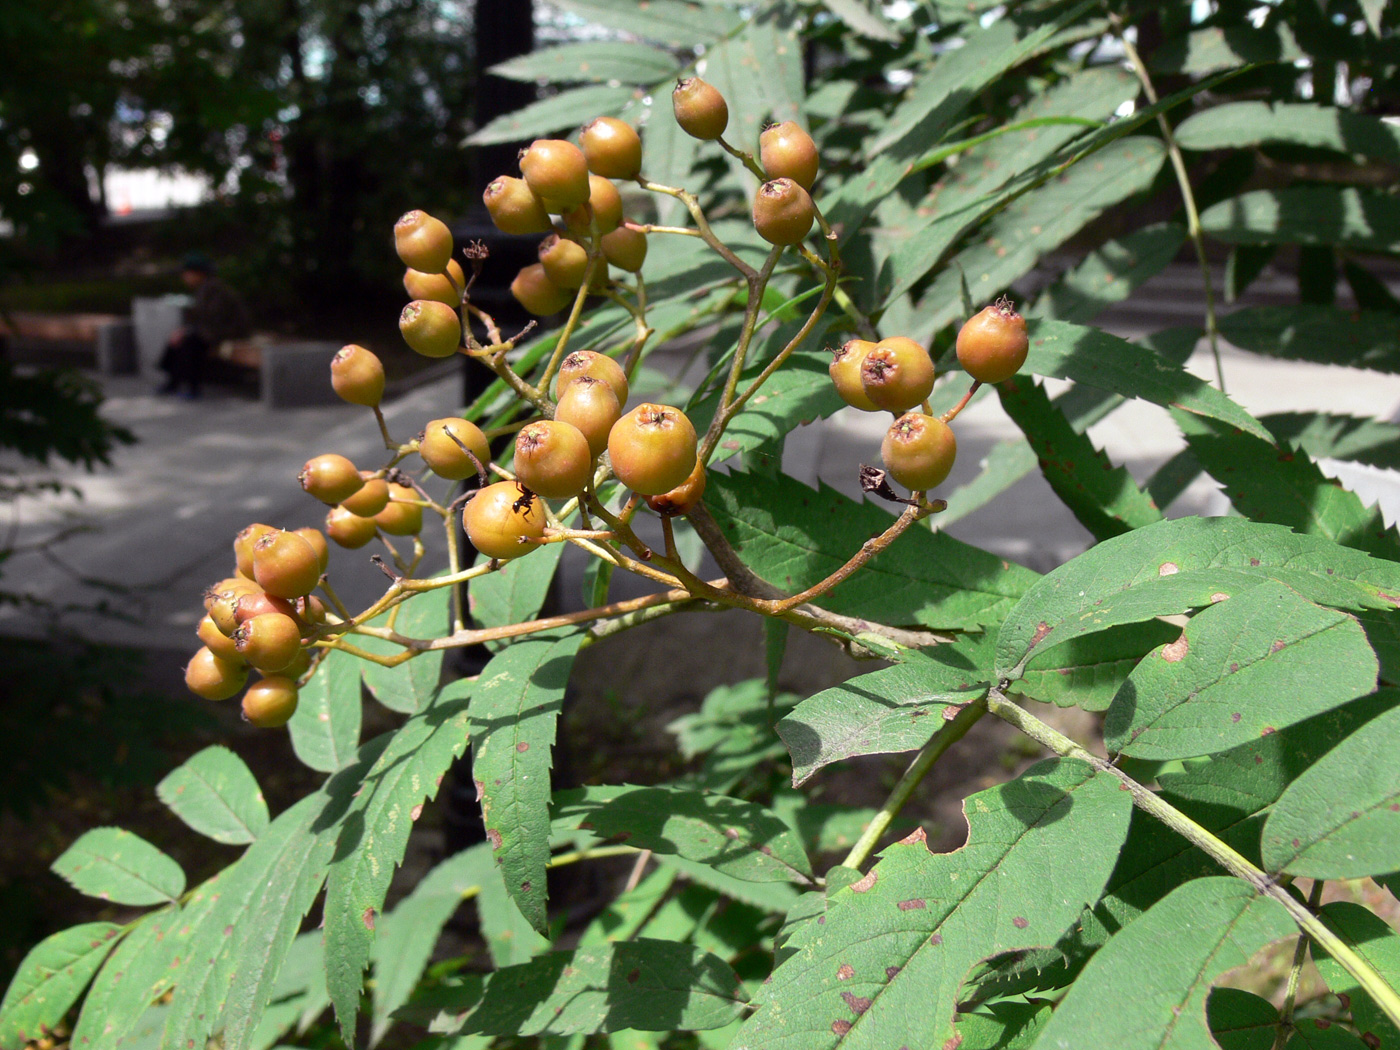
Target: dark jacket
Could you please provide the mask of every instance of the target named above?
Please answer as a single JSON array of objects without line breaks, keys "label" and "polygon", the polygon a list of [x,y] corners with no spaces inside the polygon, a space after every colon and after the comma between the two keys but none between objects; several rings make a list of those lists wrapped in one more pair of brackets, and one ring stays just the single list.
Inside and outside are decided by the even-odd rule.
[{"label": "dark jacket", "polygon": [[251,332],[251,324],[246,307],[240,296],[229,286],[214,276],[208,276],[194,291],[193,303],[186,310],[186,324],[214,348],[225,341],[247,337]]}]

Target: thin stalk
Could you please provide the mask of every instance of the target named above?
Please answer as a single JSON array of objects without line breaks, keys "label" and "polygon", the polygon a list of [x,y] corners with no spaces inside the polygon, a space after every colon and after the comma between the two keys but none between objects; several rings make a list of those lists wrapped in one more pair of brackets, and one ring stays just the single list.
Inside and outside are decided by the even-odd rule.
[{"label": "thin stalk", "polygon": [[[460,553],[458,539],[457,518],[455,514],[445,513],[443,518],[448,559],[448,576],[455,575],[461,571],[460,562]],[[461,586],[451,586],[452,618],[452,630],[457,631],[464,629],[465,624]]]},{"label": "thin stalk", "polygon": [[399,452],[399,445],[394,442],[390,434],[381,408],[376,404],[372,409],[387,451]]},{"label": "thin stalk", "polygon": [[[1293,1021],[1302,968],[1305,961],[1309,942],[1306,934],[1299,933],[1288,975],[1286,985],[1285,997],[1280,1013],[1280,1018],[1274,1044],[1274,1050],[1282,1050],[1294,1030]],[[1315,911],[1319,905],[1325,881],[1320,879],[1314,881],[1307,903],[1310,910]]]},{"label": "thin stalk", "polygon": [[572,308],[558,339],[552,355],[537,385],[538,390],[547,397],[551,380],[555,374],[566,352],[569,339],[576,328],[598,264],[598,256],[591,252],[582,283],[577,293]]},{"label": "thin stalk", "polygon": [[696,223],[699,234],[717,253],[747,278],[752,278],[756,271],[739,257],[714,234],[695,196],[685,190],[656,183],[640,176],[636,180],[641,188],[648,191],[670,196],[682,201]]},{"label": "thin stalk", "polygon": [[951,422],[967,406],[982,384],[981,380],[976,380],[958,403],[946,413],[939,417],[945,424]]},{"label": "thin stalk", "polygon": [[887,800],[856,842],[842,864],[846,867],[859,869],[922,780],[946,751],[964,736],[987,712],[986,700],[980,700],[962,707],[953,719],[945,723],[921,749],[895,786]]},{"label": "thin stalk", "polygon": [[740,161],[750,173],[754,175],[761,184],[769,181],[769,177],[757,162],[752,154],[734,147],[720,135],[717,143],[728,153]]}]

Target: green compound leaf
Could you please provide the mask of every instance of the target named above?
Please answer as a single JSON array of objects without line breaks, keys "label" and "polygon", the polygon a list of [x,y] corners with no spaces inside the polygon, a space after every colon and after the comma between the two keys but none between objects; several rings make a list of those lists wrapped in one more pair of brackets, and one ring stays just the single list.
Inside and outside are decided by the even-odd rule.
[{"label": "green compound leaf", "polygon": [[401,862],[411,831],[426,801],[434,797],[449,766],[465,750],[468,741],[467,684],[464,680],[447,687],[437,702],[394,732],[391,741],[368,772],[340,826],[335,852],[328,868],[324,919],[328,990],[348,1042],[352,1040],[364,969],[369,962],[376,922],[396,866]]},{"label": "green compound leaf", "polygon": [[256,780],[242,759],[224,746],[214,745],[199,752],[165,777],[156,787],[157,796],[190,828],[221,844],[238,845],[251,843],[265,830],[270,820],[267,806]]},{"label": "green compound leaf", "polygon": [[320,930],[312,930],[295,937],[272,991],[269,1004],[252,1039],[252,1046],[257,1050],[273,1046],[283,1034],[294,1028],[301,1034],[330,1006],[325,984],[324,942]]},{"label": "green compound leaf", "polygon": [[495,118],[464,140],[464,145],[477,146],[526,140],[577,127],[599,115],[617,115],[634,99],[635,89],[628,86],[590,85],[563,91]]},{"label": "green compound leaf", "polygon": [[[1320,915],[1324,923],[1393,987],[1400,987],[1400,936],[1389,924],[1367,908],[1349,901],[1334,901],[1323,906]],[[1333,993],[1349,997],[1352,1021],[1368,1045],[1384,1047],[1400,1046],[1400,1031],[1354,978],[1314,942],[1312,946],[1312,957],[1322,978]]]},{"label": "green compound leaf", "polygon": [[1256,190],[1211,206],[1199,217],[1203,231],[1228,243],[1324,245],[1367,251],[1395,252],[1400,249],[1400,200],[1381,192],[1352,187],[1296,186],[1274,190]]},{"label": "green compound leaf", "polygon": [[[797,591],[816,583],[840,567],[864,542],[887,528],[894,520],[884,508],[867,502],[858,503],[824,485],[816,492],[788,476],[761,478],[745,474],[711,475],[705,503],[728,539],[757,574],[784,590]],[[859,572],[818,600],[820,605],[835,612],[895,623],[917,623],[933,628],[971,629],[998,621],[1037,577],[1033,572],[945,535],[914,527]]]},{"label": "green compound leaf", "polygon": [[572,829],[582,828],[607,841],[617,841],[661,854],[674,854],[742,880],[758,882],[784,882],[811,883],[812,869],[799,837],[782,819],[760,805],[731,797],[673,786],[644,787],[620,785],[590,787],[556,793],[553,808],[556,827]]},{"label": "green compound leaf", "polygon": [[[411,715],[424,710],[430,705],[440,686],[444,651],[428,651],[397,667],[384,667],[367,661],[358,662],[365,684],[378,702],[394,711]],[[430,639],[444,636],[449,630],[450,588],[438,588],[417,595],[398,607],[395,629],[404,636]],[[354,644],[369,651],[386,655],[402,652],[402,647],[379,639],[357,635]],[[385,626],[385,616],[372,621],[374,626]]]},{"label": "green compound leaf", "polygon": [[840,19],[852,30],[864,36],[887,42],[897,42],[901,39],[899,31],[892,27],[885,16],[872,13],[864,4],[862,0],[823,0],[824,6],[834,15]]},{"label": "green compound leaf", "polygon": [[1257,28],[1252,25],[1217,27],[1193,31],[1166,41],[1152,56],[1151,67],[1160,72],[1205,74],[1253,63],[1288,62],[1305,57],[1289,27],[1280,21]]},{"label": "green compound leaf", "polygon": [[1051,944],[1102,891],[1127,830],[1131,803],[1114,779],[1074,761],[1053,760],[1036,765],[1017,780],[971,796],[963,803],[969,826],[968,844],[952,854],[931,854],[921,831],[886,849],[881,859],[863,878],[830,895],[824,923],[806,922],[795,929],[788,946],[794,952],[756,993],[758,1008],[732,1044],[734,1050],[814,1050],[957,1045],[958,996],[968,969],[980,959],[1017,949]]},{"label": "green compound leaf", "polygon": [[62,1019],[106,958],[123,927],[113,923],[96,922],[78,925],[52,935],[41,942],[24,957],[0,1005],[0,1047],[19,1047],[27,1042],[40,1039]]},{"label": "green compound leaf", "polygon": [[1220,318],[1219,331],[1232,344],[1246,350],[1284,359],[1343,365],[1389,373],[1400,373],[1400,316],[1378,311],[1356,311],[1321,305],[1300,304],[1296,305],[1248,307]]},{"label": "green compound leaf", "polygon": [[1033,658],[1013,688],[1027,696],[1063,707],[1075,706],[1087,711],[1105,711],[1125,679],[1144,656],[1155,647],[1175,640],[1181,632],[1171,625],[1154,619],[1140,623],[1126,624],[1074,639]]},{"label": "green compound leaf", "polygon": [[717,39],[733,32],[742,22],[736,11],[712,3],[690,3],[679,0],[650,0],[643,8],[634,3],[611,0],[558,0],[556,6],[588,21],[675,48],[688,48]]},{"label": "green compound leaf", "polygon": [[1333,107],[1307,104],[1255,101],[1242,101],[1214,107],[1196,114],[1181,123],[1174,132],[1178,143],[1184,149],[1203,150],[1250,147],[1267,143],[1280,143],[1332,150],[1396,163],[1400,161],[1400,130],[1378,118]]},{"label": "green compound leaf", "polygon": [[1294,1033],[1285,1045],[1284,1050],[1369,1050],[1368,1044],[1349,1031],[1323,1018],[1316,1018],[1298,1022]]},{"label": "green compound leaf", "polygon": [[997,641],[997,675],[1015,677],[1034,651],[1036,655],[1062,643],[1116,625],[1187,612],[1211,604],[1218,593],[1236,596],[1268,579],[1278,580],[1309,600],[1338,609],[1393,610],[1400,598],[1400,567],[1317,537],[1296,535],[1283,527],[1228,518],[1190,518],[1160,522],[1102,543],[1039,580],[1007,616]]},{"label": "green compound leaf", "polygon": [[1314,458],[1332,458],[1353,461],[1387,469],[1400,469],[1400,425],[1362,417],[1304,412],[1290,412],[1266,415],[1260,418],[1279,441],[1292,443]]},{"label": "green compound leaf", "polygon": [[549,851],[550,772],[556,727],[573,659],[584,636],[577,631],[544,632],[518,641],[494,657],[481,673],[474,688],[470,713],[473,765],[487,835],[513,901],[535,930],[544,933],[547,928],[545,875]]},{"label": "green compound leaf", "polygon": [[1113,303],[1123,301],[1150,278],[1165,269],[1178,252],[1187,235],[1185,228],[1175,223],[1160,223],[1150,225],[1105,243],[1090,253],[1073,268],[1065,273],[1042,294],[1031,311],[1034,316],[1086,325]]},{"label": "green compound leaf", "polygon": [[1029,319],[1030,351],[1023,372],[1067,380],[1221,421],[1269,442],[1273,439],[1267,430],[1251,415],[1213,387],[1160,354],[1097,329],[1054,321]]},{"label": "green compound leaf", "polygon": [[1140,489],[1124,467],[1115,467],[1104,453],[1095,447],[1087,435],[1077,432],[1063,412],[1052,404],[1043,387],[1029,378],[1012,378],[998,385],[998,393],[1004,410],[1025,434],[1047,482],[1075,516],[1100,541],[1160,520],[1163,516],[1150,497]]},{"label": "green compound leaf", "polygon": [[1214,989],[1209,996],[1207,1004],[1207,1019],[1211,1036],[1222,1050],[1273,1050],[1279,1013],[1268,1000],[1249,992],[1238,989],[1221,987]]},{"label": "green compound leaf", "polygon": [[578,947],[587,947],[614,942],[631,940],[669,893],[677,878],[676,870],[659,867],[643,878],[633,889],[619,894],[580,934]]},{"label": "green compound leaf", "polygon": [[1325,879],[1383,875],[1400,869],[1400,763],[1395,762],[1395,742],[1400,739],[1400,711],[1389,711],[1352,733],[1293,783],[1276,804],[1264,828],[1262,844],[1264,865],[1270,871]]},{"label": "green compound leaf", "polygon": [[1115,697],[1105,720],[1104,739],[1108,750],[1146,759],[1164,760],[1216,753],[1312,716],[1374,691],[1379,666],[1361,628],[1351,616],[1309,602],[1278,582],[1268,581],[1199,612],[1187,625],[1179,638],[1154,650],[1133,671]]},{"label": "green compound leaf", "polygon": [[288,725],[293,749],[301,763],[320,772],[333,773],[353,762],[361,733],[362,707],[359,660],[345,653],[333,650],[322,662],[310,680],[300,689],[297,709]]},{"label": "green compound leaf", "polygon": [[1269,898],[1257,896],[1252,887],[1231,877],[1198,878],[1179,887],[1112,938],[1089,963],[1060,1004],[1035,1045],[1036,1050],[1067,1050],[1079,1047],[1111,1047],[1122,1050],[1215,1050],[1208,1028],[1206,1005],[1212,982],[1229,969],[1245,964],[1259,947],[1297,931],[1283,906]]},{"label": "green compound leaf", "polygon": [[990,654],[986,645],[962,641],[908,653],[901,664],[857,677],[805,699],[775,726],[792,758],[794,786],[799,786],[827,764],[862,755],[895,753],[919,749],[957,708],[985,696],[990,673]]},{"label": "green compound leaf", "polygon": [[[468,612],[474,621],[485,628],[526,622],[536,617],[547,597],[566,544],[553,543],[545,545],[527,558],[518,558],[507,562],[497,571],[471,581],[467,587]],[[503,648],[507,643],[489,643],[493,651]],[[484,562],[479,554],[477,564]]]},{"label": "green compound leaf", "polygon": [[452,1018],[434,1025],[434,1030],[489,1035],[567,1035],[633,1029],[648,1031],[689,1031],[719,1028],[736,1019],[746,1001],[742,983],[726,962],[692,945],[642,938],[631,941],[548,954],[524,964],[500,970],[483,980],[471,978],[441,997],[439,1003]]},{"label": "green compound leaf", "polygon": [[673,78],[681,67],[669,53],[647,45],[633,42],[615,41],[576,43],[538,50],[491,66],[488,72],[509,79],[530,82],[541,80],[553,83],[617,81],[624,84],[648,85]]},{"label": "green compound leaf", "polygon": [[120,904],[137,905],[161,904],[174,901],[185,890],[185,875],[179,864],[162,851],[134,833],[115,827],[103,827],[86,832],[52,863],[51,868],[81,893]]},{"label": "green compound leaf", "polygon": [[502,869],[493,863],[480,884],[480,889],[475,902],[479,920],[481,936],[485,941],[493,964],[497,969],[526,962],[550,948],[551,942],[532,928],[517,907],[512,904],[504,882]]},{"label": "green compound leaf", "polygon": [[[124,937],[93,982],[84,1000],[82,1011],[68,1044],[76,1049],[120,1045],[150,1005],[173,985],[175,941],[170,935],[182,916],[179,907],[168,907],[148,914]],[[7,1045],[0,1036],[0,1045]]]}]

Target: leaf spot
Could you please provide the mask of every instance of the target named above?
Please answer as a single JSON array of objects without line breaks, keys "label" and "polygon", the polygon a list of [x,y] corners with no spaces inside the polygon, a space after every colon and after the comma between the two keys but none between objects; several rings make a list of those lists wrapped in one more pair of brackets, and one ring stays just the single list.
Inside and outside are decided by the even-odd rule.
[{"label": "leaf spot", "polygon": [[633,968],[626,976],[626,981],[630,984],[635,984],[640,976],[640,968]]},{"label": "leaf spot", "polygon": [[1175,562],[1168,561],[1163,563],[1159,567],[1159,577],[1163,577],[1176,574],[1181,570]]},{"label": "leaf spot", "polygon": [[486,836],[491,845],[493,851],[498,851],[502,845],[502,837],[500,832],[493,828],[486,831]]},{"label": "leaf spot", "polygon": [[941,934],[935,933],[931,935],[929,942],[931,946],[940,946],[942,943],[942,939]]},{"label": "leaf spot", "polygon": [[1189,643],[1184,633],[1178,640],[1162,647],[1161,654],[1163,660],[1170,663],[1179,662],[1185,658],[1189,651]]},{"label": "leaf spot", "polygon": [[515,750],[519,753],[523,753],[529,750],[529,742],[521,741],[515,745]]},{"label": "leaf spot", "polygon": [[1032,636],[1029,647],[1033,647],[1037,645],[1050,633],[1052,629],[1045,621],[1041,621]]},{"label": "leaf spot", "polygon": [[857,1016],[861,1015],[869,1009],[873,1001],[869,998],[856,996],[850,992],[842,992],[841,996],[848,1006]]},{"label": "leaf spot", "polygon": [[849,964],[843,964],[838,968],[837,975],[838,979],[844,981],[849,979],[854,976],[854,968]]},{"label": "leaf spot", "polygon": [[1236,712],[1231,714],[1231,723],[1239,723],[1242,717],[1242,713]]},{"label": "leaf spot", "polygon": [[831,1031],[838,1036],[844,1036],[849,1033],[852,1027],[851,1023],[841,1019],[836,1019],[831,1024]]},{"label": "leaf spot", "polygon": [[887,980],[891,980],[898,975],[902,968],[898,966],[887,966],[885,971]]},{"label": "leaf spot", "polygon": [[373,907],[367,907],[364,911],[362,917],[362,921],[367,930],[373,932],[375,929],[375,913]]},{"label": "leaf spot", "polygon": [[1285,648],[1287,644],[1284,640],[1277,640],[1271,644],[1270,653],[1275,653],[1279,652]]},{"label": "leaf spot", "polygon": [[1276,732],[1276,728],[1272,726],[1265,726],[1261,732],[1261,736],[1267,736],[1272,734]]},{"label": "leaf spot", "polygon": [[1230,595],[1223,592],[1215,592],[1210,597],[1210,601],[1213,603],[1217,603],[1228,599]]},{"label": "leaf spot", "polygon": [[851,884],[850,889],[855,893],[863,893],[868,891],[875,886],[878,878],[876,871],[873,869],[857,881]]},{"label": "leaf spot", "polygon": [[912,898],[897,903],[897,908],[902,911],[917,910],[926,908],[926,901],[922,898]]},{"label": "leaf spot", "polygon": [[1026,929],[1029,924],[1027,919],[1023,917],[1017,916],[1012,921],[1014,926],[1018,929]]}]

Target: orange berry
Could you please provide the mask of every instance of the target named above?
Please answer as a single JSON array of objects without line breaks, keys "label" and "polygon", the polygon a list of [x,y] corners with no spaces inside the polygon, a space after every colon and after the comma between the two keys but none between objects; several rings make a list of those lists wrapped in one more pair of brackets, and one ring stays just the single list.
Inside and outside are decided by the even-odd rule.
[{"label": "orange berry", "polygon": [[1010,300],[1004,297],[977,314],[963,325],[956,340],[956,350],[960,365],[975,379],[985,383],[999,383],[1016,374],[1025,363],[1029,345],[1025,319],[1017,312]]},{"label": "orange berry", "polygon": [[505,560],[522,556],[536,549],[540,544],[528,541],[543,539],[546,524],[544,508],[538,496],[524,489],[515,481],[501,481],[483,488],[468,501],[463,512],[463,526],[474,547],[488,558]]},{"label": "orange berry", "polygon": [[927,491],[942,483],[950,473],[956,456],[956,440],[950,427],[938,419],[922,413],[910,412],[898,418],[888,430],[883,440],[881,450],[882,459],[889,473],[895,480],[913,491]]},{"label": "orange berry", "polygon": [[190,660],[185,670],[185,681],[188,688],[197,695],[211,701],[224,700],[236,694],[246,682],[249,670],[245,664],[220,658],[207,647],[201,647]]},{"label": "orange berry", "polygon": [[332,453],[315,456],[305,464],[297,477],[304,491],[326,504],[335,505],[357,492],[364,484],[359,472],[352,462],[344,456]]},{"label": "orange berry", "polygon": [[422,507],[411,501],[420,501],[420,495],[411,487],[390,483],[390,502],[373,519],[380,530],[389,535],[402,536],[416,535],[422,528]]},{"label": "orange berry", "polygon": [[456,353],[461,345],[461,325],[457,312],[449,305],[433,300],[415,300],[404,307],[399,320],[400,331],[406,343],[416,352],[431,358],[446,358]]},{"label": "orange berry", "polygon": [[697,462],[697,437],[693,426],[683,412],[673,407],[653,404],[642,404],[618,420],[609,434],[608,449],[614,473],[624,485],[641,495],[659,495],[677,487],[689,477]]},{"label": "orange berry", "polygon": [[504,233],[521,235],[544,233],[552,228],[551,220],[543,202],[534,193],[525,180],[509,176],[500,176],[489,184],[482,197],[494,224]]},{"label": "orange berry", "polygon": [[253,569],[253,552],[255,543],[261,536],[278,531],[272,527],[259,523],[252,523],[237,534],[233,543],[237,573],[251,580],[254,576]]},{"label": "orange berry", "polygon": [[572,209],[562,216],[568,231],[581,239],[588,239],[591,235],[590,223],[595,220],[600,233],[605,234],[614,230],[622,223],[623,207],[619,192],[610,180],[600,175],[589,174],[590,193],[587,205]]},{"label": "orange berry", "polygon": [[429,273],[439,273],[445,268],[452,254],[453,245],[450,230],[443,222],[418,209],[406,213],[398,219],[394,227],[395,245],[400,258],[407,267]]},{"label": "orange berry", "polygon": [[706,487],[707,474],[704,466],[698,459],[691,473],[680,485],[664,493],[647,497],[647,502],[651,509],[664,517],[670,517],[688,514],[698,505],[702,498]]},{"label": "orange berry", "polygon": [[300,597],[311,593],[319,583],[321,573],[318,553],[307,540],[291,532],[275,531],[262,536],[254,543],[253,562],[254,577],[270,596],[289,599]]},{"label": "orange berry", "polygon": [[558,312],[573,302],[575,294],[560,287],[550,280],[541,264],[535,263],[521,269],[510,286],[511,293],[526,311],[536,316],[548,316]]},{"label": "orange berry", "polygon": [[762,167],[770,179],[785,177],[795,182],[805,190],[811,191],[819,166],[818,151],[810,135],[793,121],[785,121],[768,127],[760,136],[760,159]]},{"label": "orange berry", "polygon": [[757,233],[771,244],[783,246],[798,244],[808,235],[815,218],[815,207],[806,190],[791,178],[778,178],[765,183],[759,189],[755,197],[752,214]]},{"label": "orange berry", "polygon": [[456,309],[461,305],[465,282],[465,276],[459,263],[454,259],[449,259],[445,273],[426,273],[409,268],[405,272],[403,280],[405,290],[411,300],[430,300],[442,302]]},{"label": "orange berry", "polygon": [[620,406],[625,405],[629,394],[629,386],[625,371],[615,359],[593,351],[582,350],[572,352],[566,356],[560,367],[556,389],[561,397],[571,382],[579,376],[587,375],[605,382],[613,389]]},{"label": "orange berry", "polygon": [[326,533],[333,542],[346,549],[357,549],[369,543],[377,535],[377,523],[373,517],[361,517],[342,507],[335,507],[328,512],[325,524]]},{"label": "orange berry", "polygon": [[329,548],[325,537],[321,531],[312,527],[304,527],[294,530],[294,533],[306,539],[317,553],[321,573],[324,574],[328,566]]},{"label": "orange berry", "polygon": [[838,393],[847,404],[863,411],[872,412],[880,410],[865,394],[861,377],[861,367],[868,353],[877,345],[867,340],[852,339],[834,351],[834,357],[829,367],[829,372]]},{"label": "orange berry", "polygon": [[219,658],[236,664],[244,662],[238,652],[232,637],[223,633],[211,617],[207,614],[199,623],[196,633],[205,646]]},{"label": "orange berry", "polygon": [[385,385],[385,376],[382,363],[376,355],[362,346],[350,344],[338,350],[331,362],[331,379],[333,388],[339,397],[349,403],[370,407],[378,406],[382,398]]},{"label": "orange berry", "polygon": [[928,353],[922,345],[905,337],[893,337],[881,341],[867,354],[861,368],[862,385],[867,398],[879,408],[898,413],[906,412],[924,402],[932,391],[935,378],[934,366]]},{"label": "orange berry", "polygon": [[576,290],[583,285],[589,261],[588,253],[581,245],[572,240],[552,234],[539,244],[538,258],[547,278],[560,289]]},{"label": "orange berry", "polygon": [[590,193],[587,161],[582,149],[565,140],[537,139],[520,155],[520,169],[530,188],[545,204],[548,210],[561,213],[588,201]]},{"label": "orange berry", "polygon": [[487,468],[491,458],[489,444],[483,432],[473,423],[461,418],[449,417],[430,421],[419,440],[419,454],[432,472],[442,478],[455,481],[478,476],[479,472]]},{"label": "orange berry", "polygon": [[592,455],[587,438],[579,429],[568,423],[555,419],[537,421],[526,426],[516,436],[514,466],[519,483],[545,499],[568,499],[582,492],[592,475]]},{"label": "orange berry", "polygon": [[376,476],[371,472],[360,472],[364,482],[362,488],[341,502],[340,506],[350,513],[365,518],[371,518],[385,508],[390,498],[389,485],[385,479]]},{"label": "orange berry", "polygon": [[276,728],[286,724],[296,712],[298,701],[298,690],[294,679],[281,675],[270,675],[248,687],[242,702],[242,710],[245,720],[259,728]]},{"label": "orange berry", "polygon": [[602,236],[601,247],[608,263],[628,272],[639,272],[645,261],[648,245],[646,236],[642,231],[622,226]]},{"label": "orange berry", "polygon": [[596,457],[606,450],[609,432],[621,414],[621,406],[611,385],[590,375],[580,375],[570,380],[561,392],[555,411],[555,419],[576,427],[586,438],[591,456]]},{"label": "orange berry", "polygon": [[728,107],[723,95],[710,84],[697,77],[679,80],[673,91],[673,110],[676,121],[686,133],[700,140],[711,141],[720,138],[728,125]]},{"label": "orange berry", "polygon": [[635,180],[640,171],[642,159],[642,144],[637,132],[632,126],[615,117],[599,117],[583,127],[580,134],[580,143],[590,171],[608,178]]},{"label": "orange berry", "polygon": [[240,625],[233,639],[239,655],[254,668],[265,673],[275,673],[289,666],[301,648],[301,626],[291,617],[278,613],[266,613],[252,617]]}]

